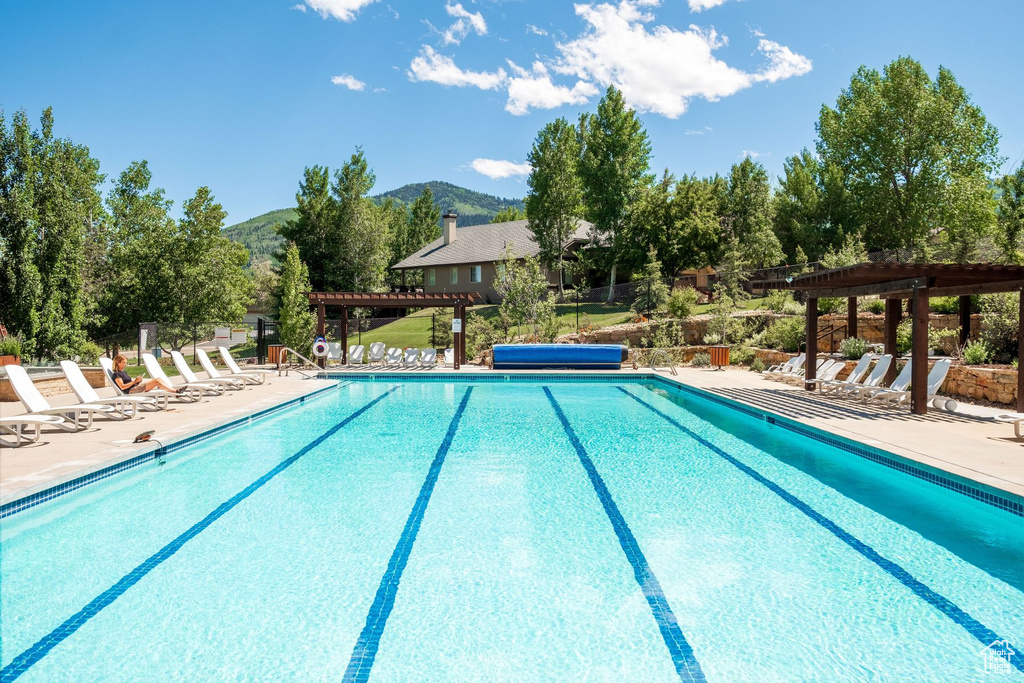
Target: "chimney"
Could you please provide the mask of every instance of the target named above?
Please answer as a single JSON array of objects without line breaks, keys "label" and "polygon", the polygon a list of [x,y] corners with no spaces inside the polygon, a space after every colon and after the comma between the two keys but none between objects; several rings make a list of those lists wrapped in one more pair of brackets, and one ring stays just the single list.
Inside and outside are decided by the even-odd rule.
[{"label": "chimney", "polygon": [[444,244],[447,245],[455,241],[457,237],[457,214],[450,212],[443,215],[443,232]]}]

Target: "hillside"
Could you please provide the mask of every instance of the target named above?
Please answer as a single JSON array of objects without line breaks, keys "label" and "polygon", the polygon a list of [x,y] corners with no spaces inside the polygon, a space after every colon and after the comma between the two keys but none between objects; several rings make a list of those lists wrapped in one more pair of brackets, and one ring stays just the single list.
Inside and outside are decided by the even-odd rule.
[{"label": "hillside", "polygon": [[[524,200],[502,198],[439,181],[430,181],[426,183],[414,183],[370,197],[378,203],[389,197],[406,204],[412,204],[426,185],[430,187],[436,202],[444,212],[454,210],[459,216],[459,225],[471,225],[489,222],[502,208],[513,206],[520,209],[524,208]],[[296,218],[296,209],[287,208],[269,212],[223,229],[223,234],[233,241],[241,243],[249,249],[251,262],[256,260],[271,259],[284,240],[276,233],[276,227]]]}]

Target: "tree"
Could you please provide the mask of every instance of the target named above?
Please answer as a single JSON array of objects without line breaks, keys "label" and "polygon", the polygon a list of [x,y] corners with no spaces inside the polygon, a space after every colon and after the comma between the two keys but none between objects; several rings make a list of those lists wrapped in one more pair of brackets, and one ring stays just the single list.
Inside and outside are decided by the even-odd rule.
[{"label": "tree", "polygon": [[262,259],[252,263],[251,274],[254,290],[254,298],[253,305],[258,312],[273,316],[277,315],[278,302],[276,297],[279,290],[280,275],[275,270],[270,260]]},{"label": "tree", "polygon": [[310,355],[316,329],[316,317],[310,309],[307,294],[311,289],[307,266],[301,261],[298,248],[293,244],[289,244],[283,254],[278,293],[279,334],[283,344],[305,355]]},{"label": "tree", "polygon": [[539,328],[544,322],[544,314],[549,312],[545,305],[548,283],[542,272],[539,259],[532,257],[517,260],[513,244],[509,245],[503,255],[498,270],[498,276],[495,282],[495,289],[502,298],[502,302],[499,307],[499,314],[503,319],[507,319],[517,326],[520,336],[522,324],[533,324],[535,334],[539,336]]},{"label": "tree", "polygon": [[[305,168],[296,198],[298,217],[278,228],[279,233],[288,241],[295,245],[308,269],[310,279],[318,291],[339,289],[335,269],[342,256],[341,237],[338,233],[337,202],[331,195],[330,172],[327,167],[315,166]],[[283,254],[277,259],[283,262]]]},{"label": "tree", "polygon": [[[929,235],[951,226],[972,225],[989,210],[984,206],[989,200],[977,190],[979,183],[996,169],[998,134],[948,69],[941,67],[934,82],[915,59],[902,57],[885,66],[883,73],[861,66],[851,80],[850,86],[840,94],[834,109],[823,105],[817,126],[819,157],[838,168],[854,202],[854,223],[843,228],[862,231],[868,250],[910,248],[923,255],[927,252]],[[966,233],[957,227],[949,234],[956,240]]]},{"label": "tree", "polygon": [[835,246],[840,238],[844,225],[850,226],[848,196],[839,171],[833,164],[823,163],[809,150],[804,149],[800,154],[789,158],[784,163],[784,176],[779,178],[779,185],[774,198],[773,229],[785,254],[797,262],[804,262],[806,258],[798,259],[795,252],[799,249],[815,260],[830,247]]},{"label": "tree", "polygon": [[776,265],[785,258],[779,241],[772,230],[771,193],[767,173],[761,165],[746,157],[741,163],[733,165],[728,181],[728,197],[725,217],[729,236],[736,244],[740,255],[739,266],[744,269],[760,268]]},{"label": "tree", "polygon": [[440,237],[440,228],[441,210],[435,201],[433,194],[429,186],[425,185],[423,191],[412,204],[409,228],[409,238],[406,249],[405,257],[417,251],[427,244]]},{"label": "tree", "polygon": [[656,242],[659,256],[662,261],[664,275],[674,277],[680,270],[701,268],[718,264],[723,254],[721,225],[717,209],[718,203],[715,196],[713,182],[694,176],[683,176],[675,186],[672,214],[675,219],[675,229],[666,233],[664,243]]},{"label": "tree", "polygon": [[401,202],[388,197],[378,206],[388,237],[389,255],[388,269],[386,273],[387,285],[398,285],[402,280],[402,274],[389,268],[413,252],[415,250],[408,250],[410,226],[410,214],[408,208]]},{"label": "tree", "polygon": [[1001,193],[998,205],[998,225],[997,242],[1006,261],[1012,264],[1019,264],[1024,263],[1021,241],[1024,236],[1024,162],[1014,174],[1004,176],[997,182]]},{"label": "tree", "polygon": [[510,222],[519,220],[523,220],[527,218],[527,211],[514,206],[506,206],[497,212],[490,222],[495,223]]},{"label": "tree", "polygon": [[629,242],[621,233],[626,217],[640,196],[641,189],[652,181],[652,177],[648,175],[651,145],[635,111],[627,108],[621,92],[610,85],[598,105],[597,114],[582,114],[579,125],[582,152],[579,166],[587,217],[594,226],[593,244],[603,248],[610,271],[611,287],[609,291],[609,301],[613,296],[617,266],[633,267],[634,263],[625,262],[624,253]]},{"label": "tree", "polygon": [[533,169],[527,179],[530,191],[526,198],[527,211],[530,216],[529,227],[539,248],[539,257],[543,263],[557,271],[559,293],[563,294],[564,249],[577,228],[582,208],[583,191],[578,172],[580,149],[576,129],[562,117],[541,129],[527,158]]},{"label": "tree", "polygon": [[664,310],[669,298],[670,288],[664,281],[662,275],[662,265],[659,261],[655,250],[651,249],[648,254],[648,260],[635,282],[637,286],[637,292],[632,308],[633,312],[637,315],[645,314],[649,317],[655,313]]}]

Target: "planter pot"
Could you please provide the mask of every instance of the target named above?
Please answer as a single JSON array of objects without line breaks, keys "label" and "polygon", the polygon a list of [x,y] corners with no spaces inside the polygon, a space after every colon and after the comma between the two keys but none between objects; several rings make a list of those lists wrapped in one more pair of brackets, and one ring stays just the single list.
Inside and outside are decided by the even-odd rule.
[{"label": "planter pot", "polygon": [[20,365],[20,356],[8,355],[0,355],[0,366],[11,365]]}]

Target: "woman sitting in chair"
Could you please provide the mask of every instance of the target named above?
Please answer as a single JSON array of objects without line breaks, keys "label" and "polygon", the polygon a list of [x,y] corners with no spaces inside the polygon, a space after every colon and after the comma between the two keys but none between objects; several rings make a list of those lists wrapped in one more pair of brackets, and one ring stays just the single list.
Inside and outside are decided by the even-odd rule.
[{"label": "woman sitting in chair", "polygon": [[140,376],[133,380],[124,369],[127,363],[127,357],[119,353],[113,360],[114,371],[111,376],[118,388],[126,394],[131,394],[152,391],[158,389],[170,392],[181,393],[185,391],[185,387],[177,388],[160,379],[152,379],[148,380],[144,377]]}]

